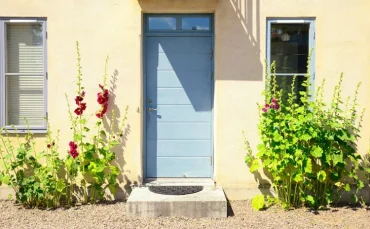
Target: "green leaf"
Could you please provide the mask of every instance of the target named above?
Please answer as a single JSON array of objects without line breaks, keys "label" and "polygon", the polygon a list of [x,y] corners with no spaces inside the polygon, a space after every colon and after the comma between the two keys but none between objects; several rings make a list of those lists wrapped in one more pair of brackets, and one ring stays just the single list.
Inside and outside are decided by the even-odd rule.
[{"label": "green leaf", "polygon": [[59,179],[56,184],[56,188],[59,193],[63,193],[66,187],[66,185],[64,181],[65,180]]},{"label": "green leaf", "polygon": [[347,192],[351,191],[349,190],[351,189],[349,184],[348,183],[344,186],[344,190]]},{"label": "green leaf", "polygon": [[308,173],[312,173],[312,161],[309,157],[307,160],[307,162],[305,168],[305,172]]},{"label": "green leaf", "polygon": [[79,122],[81,124],[86,124],[86,119],[80,119]]},{"label": "green leaf", "polygon": [[100,133],[101,135],[106,136],[106,132],[103,130],[101,130]]},{"label": "green leaf", "polygon": [[311,138],[311,135],[307,134],[303,134],[300,138],[304,141],[308,141],[311,140],[312,136]]},{"label": "green leaf", "polygon": [[359,180],[358,179],[357,185],[357,189],[361,189],[364,188],[364,184],[363,181]]},{"label": "green leaf", "polygon": [[311,151],[311,155],[316,158],[320,158],[322,156],[323,152],[322,148],[318,146],[315,146]]},{"label": "green leaf", "polygon": [[280,132],[276,131],[273,133],[273,137],[274,141],[280,141],[284,138],[278,133]]},{"label": "green leaf", "polygon": [[252,165],[251,163],[250,169],[249,169],[251,173],[252,173],[258,170],[260,166],[259,162],[256,158],[254,161],[253,159]]},{"label": "green leaf", "polygon": [[305,201],[309,203],[310,206],[315,206],[316,204],[316,202],[313,196],[309,195],[307,195],[305,199]]},{"label": "green leaf", "polygon": [[118,167],[116,166],[109,166],[111,173],[111,174],[118,175],[120,171]]},{"label": "green leaf", "polygon": [[303,177],[302,174],[298,173],[300,174],[296,174],[294,178],[294,181],[298,183],[302,181],[303,181]]},{"label": "green leaf", "polygon": [[253,159],[254,158],[249,155],[246,155],[245,158],[245,162],[248,166],[252,161]]},{"label": "green leaf", "polygon": [[299,149],[295,151],[295,157],[300,158],[303,154],[302,150]]},{"label": "green leaf", "polygon": [[85,130],[83,131],[89,132],[90,130],[90,129],[86,127],[82,128]]},{"label": "green leaf", "polygon": [[7,185],[10,185],[10,175],[6,175],[2,177],[1,181]]},{"label": "green leaf", "polygon": [[326,172],[322,170],[320,170],[317,175],[317,179],[321,182],[324,182],[326,179]]},{"label": "green leaf", "polygon": [[337,165],[339,163],[343,163],[344,162],[343,159],[343,155],[341,154],[334,154],[333,159],[333,166]]},{"label": "green leaf", "polygon": [[264,196],[265,195],[260,194],[262,195],[256,195],[252,200],[252,205],[253,209],[258,211],[263,209],[265,205]]},{"label": "green leaf", "polygon": [[83,138],[81,134],[76,134],[74,138],[75,141],[77,142],[81,140],[83,139],[81,138]]}]

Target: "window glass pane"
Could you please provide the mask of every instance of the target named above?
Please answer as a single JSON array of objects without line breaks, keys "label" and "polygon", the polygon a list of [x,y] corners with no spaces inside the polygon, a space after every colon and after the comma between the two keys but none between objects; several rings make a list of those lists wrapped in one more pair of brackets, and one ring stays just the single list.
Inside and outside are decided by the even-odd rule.
[{"label": "window glass pane", "polygon": [[[277,89],[278,91],[282,90],[281,101],[283,104],[287,102],[288,96],[288,94],[292,92],[292,88],[293,76],[282,76],[278,75],[280,76],[276,76],[276,80],[278,88]],[[304,86],[302,86],[302,84],[305,80],[305,76],[301,75],[297,76],[296,77],[295,83],[293,89],[296,96],[296,102],[299,103],[300,103],[300,96],[299,92],[302,91],[306,91],[306,87]]]},{"label": "window glass pane", "polygon": [[271,24],[271,63],[275,60],[277,73],[307,73],[307,63],[309,51],[309,24]]},{"label": "window glass pane", "polygon": [[24,119],[25,117],[28,121],[30,126],[42,126],[44,121],[44,109],[43,82],[44,76],[6,76],[6,125],[19,125],[26,126]]},{"label": "window glass pane", "polygon": [[38,23],[12,24],[8,23],[10,24],[6,24],[6,73],[43,73],[44,69],[43,37],[42,24]]},{"label": "window glass pane", "polygon": [[176,18],[172,17],[149,17],[149,30],[176,30]]},{"label": "window glass pane", "polygon": [[210,30],[210,18],[208,17],[186,17],[182,18],[182,30]]}]

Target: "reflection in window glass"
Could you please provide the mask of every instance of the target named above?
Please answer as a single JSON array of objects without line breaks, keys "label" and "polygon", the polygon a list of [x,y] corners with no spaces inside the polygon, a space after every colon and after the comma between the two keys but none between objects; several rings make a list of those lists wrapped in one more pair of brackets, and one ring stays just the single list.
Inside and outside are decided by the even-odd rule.
[{"label": "reflection in window glass", "polygon": [[149,17],[149,30],[176,30],[176,18],[172,17]]},{"label": "reflection in window glass", "polygon": [[277,73],[307,73],[307,63],[309,51],[309,24],[272,24],[271,27],[271,63],[275,60]]},{"label": "reflection in window glass", "polygon": [[208,17],[185,17],[183,18],[182,19],[182,29],[185,30],[210,30],[210,18]]}]

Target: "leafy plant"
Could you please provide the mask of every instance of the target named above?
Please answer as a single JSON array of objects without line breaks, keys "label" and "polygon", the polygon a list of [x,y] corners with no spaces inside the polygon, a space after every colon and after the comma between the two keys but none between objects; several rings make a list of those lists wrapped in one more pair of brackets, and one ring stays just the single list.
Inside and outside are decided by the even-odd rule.
[{"label": "leafy plant", "polygon": [[[15,129],[16,145],[11,140],[9,132],[5,129],[0,129],[0,132],[6,132],[6,137],[0,136],[0,156],[2,163],[1,168],[5,168],[0,174],[0,182],[12,187],[16,195],[16,201],[27,207],[40,207],[53,208],[58,207],[60,203],[60,199],[65,193],[66,184],[64,179],[57,175],[60,173],[63,162],[59,157],[58,144],[58,140],[59,132],[54,140],[48,124],[48,129],[45,147],[43,151],[36,151],[35,142],[33,135],[30,131],[29,128],[24,138],[20,137],[15,127],[12,128]],[[28,123],[26,119],[27,127]]]},{"label": "leafy plant", "polygon": [[103,122],[106,118],[106,114],[108,110],[109,92],[106,88],[108,57],[106,58],[105,71],[103,77],[103,84],[98,84],[100,91],[97,95],[97,101],[101,108],[95,114],[96,121],[95,124],[95,133],[91,139],[87,138],[87,133],[92,132],[88,125],[89,119],[95,116],[93,115],[85,116],[84,112],[87,106],[84,100],[86,93],[82,84],[81,60],[78,43],[77,44],[78,63],[77,88],[77,95],[74,100],[77,107],[72,113],[71,106],[66,95],[69,111],[69,115],[73,132],[73,140],[69,142],[69,154],[66,160],[66,165],[68,173],[70,185],[69,196],[69,202],[72,202],[73,193],[78,197],[78,193],[74,191],[73,187],[80,173],[81,176],[81,187],[83,195],[81,199],[83,203],[91,202],[95,202],[103,199],[108,188],[113,196],[116,192],[117,178],[120,172],[119,168],[110,163],[116,158],[113,148],[121,143],[119,139],[123,136],[123,130],[127,117],[128,106],[126,109],[121,123],[116,130],[115,123],[115,112],[112,110],[112,117],[108,132],[103,126]]},{"label": "leafy plant", "polygon": [[[332,100],[330,104],[326,104],[323,98],[324,82],[318,87],[314,101],[311,90],[310,73],[306,74],[301,86],[308,89],[305,91],[300,91],[298,95],[295,90],[296,78],[294,76],[290,91],[279,90],[276,79],[275,62],[271,67],[271,75],[266,78],[268,89],[264,92],[266,103],[260,107],[260,114],[259,133],[262,142],[258,146],[258,152],[255,157],[248,149],[245,161],[252,172],[256,172],[261,166],[271,175],[272,185],[276,192],[278,200],[285,209],[307,205],[314,208],[325,207],[341,196],[337,194],[341,191],[349,192],[353,185],[357,191],[364,187],[364,183],[359,178],[357,172],[364,169],[360,166],[361,158],[356,149],[356,142],[359,136],[364,111],[359,115],[357,109],[357,101],[360,84],[356,88],[354,97],[352,101],[348,97],[344,103],[341,94],[341,90],[343,75],[340,76],[338,84],[335,86]],[[353,199],[357,201],[356,194]]]},{"label": "leafy plant", "polygon": [[[30,129],[22,138],[18,133],[17,129],[13,126],[15,133],[11,134],[4,128],[0,129],[0,185],[5,184],[12,187],[16,196],[16,201],[27,207],[56,208],[66,200],[66,205],[72,205],[77,201],[94,203],[106,198],[107,189],[114,196],[117,188],[117,177],[120,172],[119,168],[112,163],[116,158],[114,148],[120,144],[123,131],[127,118],[128,107],[126,107],[121,124],[117,127],[115,111],[111,110],[111,119],[109,123],[106,116],[108,111],[110,93],[106,86],[107,74],[108,56],[106,60],[102,86],[99,84],[99,91],[97,98],[100,108],[95,114],[85,116],[87,105],[84,101],[86,93],[82,84],[81,58],[77,41],[78,71],[77,78],[77,95],[74,100],[77,107],[72,111],[67,95],[68,110],[73,133],[65,159],[60,159],[59,140],[59,131],[54,139],[49,124],[47,129],[44,150],[36,151],[36,144]],[[89,121],[92,117],[96,118],[94,128],[89,127]],[[14,135],[16,140],[12,142]]]}]

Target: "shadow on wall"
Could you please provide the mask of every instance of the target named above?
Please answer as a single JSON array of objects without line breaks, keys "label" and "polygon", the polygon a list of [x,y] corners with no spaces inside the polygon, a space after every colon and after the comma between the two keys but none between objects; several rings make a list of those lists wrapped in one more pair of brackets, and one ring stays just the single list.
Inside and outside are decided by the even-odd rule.
[{"label": "shadow on wall", "polygon": [[215,74],[216,80],[224,80],[237,81],[241,80],[250,81],[263,81],[263,63],[261,62],[260,37],[260,28],[261,24],[260,17],[260,0],[170,0],[158,0],[154,1],[144,0],[138,0],[143,13],[214,13],[215,23]]},{"label": "shadow on wall", "polygon": [[216,27],[215,36],[215,49],[216,53],[215,68],[216,80],[245,81],[263,81],[263,65],[261,62],[261,50],[260,29],[261,25],[260,18],[260,0],[229,0],[225,1],[220,1],[215,14],[215,23]]},{"label": "shadow on wall", "polygon": [[[116,68],[111,76],[110,82],[110,86],[109,90],[110,92],[109,105],[111,109],[109,109],[106,115],[108,119],[103,119],[104,129],[108,130],[112,133],[121,133],[117,136],[119,139],[119,145],[113,148],[116,155],[116,157],[112,163],[112,165],[116,166],[121,170],[117,178],[118,180],[118,184],[124,184],[124,190],[119,186],[117,187],[117,191],[116,195],[113,199],[121,200],[125,200],[131,192],[131,186],[136,184],[136,182],[132,183],[125,174],[132,172],[129,170],[125,170],[125,166],[127,163],[124,156],[125,153],[126,143],[128,141],[128,137],[131,131],[131,127],[126,120],[126,122],[122,129],[120,129],[123,119],[125,116],[126,111],[119,108],[116,103],[116,96],[115,92],[117,88],[117,84],[119,72]],[[138,177],[140,182],[141,177]],[[110,122],[106,121],[110,119]]]}]

